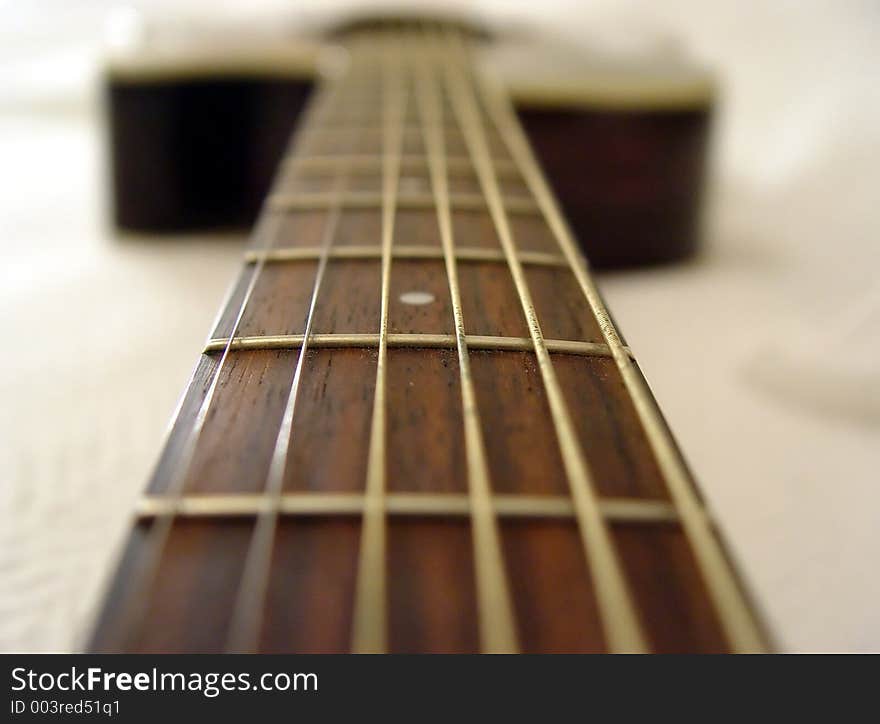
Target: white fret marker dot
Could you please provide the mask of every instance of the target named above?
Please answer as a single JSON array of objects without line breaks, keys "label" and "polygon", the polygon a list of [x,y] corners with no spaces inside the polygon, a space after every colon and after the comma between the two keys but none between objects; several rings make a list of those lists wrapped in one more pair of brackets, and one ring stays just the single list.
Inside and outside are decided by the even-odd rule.
[{"label": "white fret marker dot", "polygon": [[428,292],[422,291],[407,291],[409,292],[402,293],[399,298],[401,302],[409,305],[420,306],[428,304],[436,300],[435,299],[434,295]]}]

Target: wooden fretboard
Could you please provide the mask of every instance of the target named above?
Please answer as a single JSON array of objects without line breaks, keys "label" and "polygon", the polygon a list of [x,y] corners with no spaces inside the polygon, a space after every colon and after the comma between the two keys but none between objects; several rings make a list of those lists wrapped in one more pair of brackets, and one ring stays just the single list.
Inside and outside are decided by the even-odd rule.
[{"label": "wooden fretboard", "polygon": [[349,69],[319,88],[280,168],[237,281],[201,357],[136,520],[91,644],[98,651],[408,652],[413,651],[754,651],[765,647],[762,635],[701,500],[638,368],[607,312],[503,92],[473,68],[467,39],[452,32],[371,31],[348,35]]}]

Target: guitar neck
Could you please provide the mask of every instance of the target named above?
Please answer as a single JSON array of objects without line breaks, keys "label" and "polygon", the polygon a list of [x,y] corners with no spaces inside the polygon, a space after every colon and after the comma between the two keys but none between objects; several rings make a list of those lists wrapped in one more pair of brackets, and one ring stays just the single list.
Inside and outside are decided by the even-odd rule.
[{"label": "guitar neck", "polygon": [[764,639],[709,516],[627,345],[616,330],[503,91],[476,71],[468,38],[451,30],[409,32],[372,29],[346,35],[347,69],[320,86],[284,158],[233,287],[182,401],[99,618],[91,648],[100,651],[487,651],[761,651]]}]

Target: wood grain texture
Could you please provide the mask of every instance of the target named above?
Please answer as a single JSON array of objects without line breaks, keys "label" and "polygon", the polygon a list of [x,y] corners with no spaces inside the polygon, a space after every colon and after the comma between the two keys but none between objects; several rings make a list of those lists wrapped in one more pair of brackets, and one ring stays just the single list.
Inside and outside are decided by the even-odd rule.
[{"label": "wood grain texture", "polygon": [[358,546],[359,522],[355,519],[329,519],[305,517],[297,520],[282,520],[277,533],[273,552],[274,562],[266,603],[265,622],[261,633],[259,651],[265,653],[285,653],[291,651],[306,653],[345,653],[349,643]]},{"label": "wood grain texture", "polygon": [[612,497],[668,499],[669,496],[642,429],[614,362],[607,358],[566,355],[553,355],[554,364],[564,394],[570,407],[577,410],[589,410],[590,414],[580,414],[575,417],[575,428],[596,481],[596,485],[600,495]]},{"label": "wood grain texture", "polygon": [[668,653],[701,652],[724,652],[730,650],[719,625],[718,618],[708,599],[691,551],[680,527],[667,525],[615,525],[614,530],[615,540],[635,595],[643,602],[641,610],[644,623],[656,651]]},{"label": "wood grain texture", "polygon": [[148,493],[161,493],[167,490],[181,470],[181,457],[188,433],[191,429],[217,368],[218,357],[210,355],[201,355],[191,381],[183,394],[179,410],[170,430],[167,442],[161,453],[147,488]]},{"label": "wood grain texture", "polygon": [[298,351],[248,351],[233,355],[221,371],[216,395],[197,443],[184,485],[184,491],[193,493],[258,492],[264,489],[270,461],[289,388],[291,384]]},{"label": "wood grain texture", "polygon": [[470,527],[465,521],[441,521],[416,519],[392,519],[389,523],[389,583],[390,651],[398,653],[469,653],[479,651],[474,583],[470,552]]},{"label": "wood grain texture", "polygon": [[[94,638],[91,649],[102,652],[126,651],[140,653],[222,652],[234,602],[234,596],[243,567],[246,546],[252,527],[252,521],[237,519],[219,518],[210,520],[177,520],[171,529],[168,544],[158,563],[155,585],[143,590],[144,561],[155,551],[149,525],[138,525],[134,530],[123,559],[128,565],[129,575],[117,581],[109,597],[102,627]],[[128,615],[127,597],[146,595],[141,616],[133,620]]]},{"label": "wood grain texture", "polygon": [[415,350],[393,349],[388,354],[388,418],[387,487],[389,491],[464,492],[467,488],[467,478],[458,366],[455,354],[452,350]]},{"label": "wood grain texture", "polygon": [[501,493],[540,494],[566,494],[565,474],[543,387],[534,354],[516,352],[504,353],[479,351],[471,353],[471,364],[478,405],[483,412],[484,437],[494,491]]},{"label": "wood grain texture", "polygon": [[371,415],[370,403],[374,396],[376,359],[376,350],[313,350],[308,352],[298,404],[294,417],[291,444],[284,482],[285,489],[333,492],[349,492],[362,491],[364,487]]},{"label": "wood grain texture", "polygon": [[588,570],[575,525],[569,521],[527,521],[506,521],[502,528],[505,554],[513,588],[524,653],[555,653],[604,652],[606,648]]}]

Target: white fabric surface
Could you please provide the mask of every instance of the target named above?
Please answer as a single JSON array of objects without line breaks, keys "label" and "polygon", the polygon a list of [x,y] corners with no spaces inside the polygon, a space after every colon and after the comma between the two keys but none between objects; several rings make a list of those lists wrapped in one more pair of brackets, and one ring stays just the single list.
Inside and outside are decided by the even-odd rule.
[{"label": "white fabric surface", "polygon": [[[789,650],[880,650],[880,579],[880,489],[878,485],[880,332],[877,285],[880,169],[880,101],[876,89],[880,42],[880,11],[876,3],[680,3],[664,4],[555,3],[554,14],[573,35],[610,31],[633,22],[683,33],[697,54],[720,69],[725,84],[708,252],[696,263],[668,269],[606,276],[601,281],[611,308],[628,336],[782,647]],[[103,141],[94,85],[96,22],[108,2],[81,5],[43,1],[9,12],[0,27],[0,245],[0,321],[3,331],[0,433],[0,650],[69,650],[73,647],[163,438],[164,429],[225,289],[240,260],[240,239],[117,239],[105,225]],[[523,15],[519,5],[495,3]]]}]

